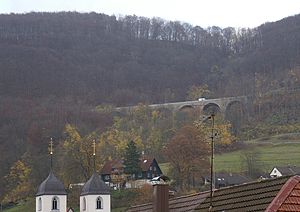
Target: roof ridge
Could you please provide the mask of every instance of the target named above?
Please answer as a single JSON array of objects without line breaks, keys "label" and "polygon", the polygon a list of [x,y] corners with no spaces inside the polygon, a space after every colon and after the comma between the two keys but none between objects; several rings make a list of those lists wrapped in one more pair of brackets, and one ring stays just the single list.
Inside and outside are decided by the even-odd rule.
[{"label": "roof ridge", "polygon": [[[264,183],[268,181],[275,181],[279,180],[278,181],[283,179],[286,178],[290,178],[291,176],[291,175],[287,175],[289,176],[284,176],[273,178],[264,179],[260,180],[256,180],[254,181],[248,182],[241,184],[231,186],[223,187],[215,190],[221,191],[219,190],[225,190],[229,188],[241,187],[239,186],[244,185],[248,185],[255,184]],[[293,176],[295,175],[292,175],[292,177]]]},{"label": "roof ridge", "polygon": [[183,198],[188,197],[196,196],[201,195],[203,195],[207,193],[211,193],[210,192],[208,189],[207,191],[199,192],[191,194],[184,195],[171,198],[168,200],[174,200]]},{"label": "roof ridge", "polygon": [[145,203],[137,205],[132,206],[128,207],[133,209],[136,208],[143,206],[149,206],[154,204],[151,202],[148,203]]},{"label": "roof ridge", "polygon": [[270,212],[277,211],[284,202],[289,195],[290,193],[300,181],[300,176],[296,175],[291,177],[290,177],[287,181],[282,187],[278,193],[272,201],[271,203],[266,210],[266,211]]}]

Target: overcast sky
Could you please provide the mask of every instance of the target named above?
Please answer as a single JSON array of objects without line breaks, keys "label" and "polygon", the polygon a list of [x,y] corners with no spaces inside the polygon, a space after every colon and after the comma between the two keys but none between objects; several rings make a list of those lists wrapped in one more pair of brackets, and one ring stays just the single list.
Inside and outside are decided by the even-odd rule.
[{"label": "overcast sky", "polygon": [[104,13],[110,15],[133,15],[149,17],[160,17],[167,20],[187,22],[193,25],[197,25],[204,27],[216,25],[223,28],[228,26],[237,27],[255,27],[267,22],[277,21],[285,17],[300,13],[300,0],[0,0],[0,13],[21,13],[35,11],[68,11],[89,12],[93,11],[99,13]]}]

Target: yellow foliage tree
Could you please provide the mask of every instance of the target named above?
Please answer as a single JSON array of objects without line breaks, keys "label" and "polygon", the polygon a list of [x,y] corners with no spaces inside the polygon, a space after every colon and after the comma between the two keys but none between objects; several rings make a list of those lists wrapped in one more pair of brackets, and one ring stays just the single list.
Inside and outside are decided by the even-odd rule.
[{"label": "yellow foliage tree", "polygon": [[221,123],[216,126],[216,128],[220,138],[219,139],[219,144],[224,147],[227,147],[231,145],[235,142],[236,142],[236,137],[231,134],[230,127],[231,129],[231,124],[226,122],[225,123]]},{"label": "yellow foliage tree", "polygon": [[[80,176],[84,176],[84,180],[88,180],[94,170],[93,161],[93,147],[92,149],[93,142],[96,138],[96,134],[93,132],[87,135],[82,137],[74,125],[67,124],[64,131],[66,136],[63,144],[64,154],[64,162],[63,166],[64,172],[63,178],[65,183],[73,183],[82,180]],[[103,166],[104,160],[102,154],[96,154],[96,159],[97,161],[96,166],[96,170],[98,170]],[[101,145],[97,144],[97,150],[100,151],[99,146]]]},{"label": "yellow foliage tree", "polygon": [[206,96],[210,94],[210,92],[208,88],[208,85],[205,84],[205,85],[198,86],[194,85],[190,87],[187,93],[187,100],[198,100],[198,98]]},{"label": "yellow foliage tree", "polygon": [[6,188],[7,192],[3,200],[4,203],[11,202],[17,202],[17,201],[25,198],[29,195],[32,190],[32,186],[31,186],[29,178],[31,171],[30,167],[26,165],[23,161],[19,160],[18,159],[13,165],[10,169],[10,170],[9,174],[5,176],[5,181],[6,179],[7,184]]},{"label": "yellow foliage tree", "polygon": [[[225,121],[221,118],[216,116],[215,119],[214,133],[215,139],[215,145],[217,149],[227,148],[229,147],[236,142],[237,138],[231,133],[231,125],[230,123]],[[205,123],[197,121],[196,123],[195,121],[195,125],[200,133],[204,135],[205,135],[207,141],[209,141],[211,136],[211,129],[212,127],[210,123]]]},{"label": "yellow foliage tree", "polygon": [[130,131],[123,131],[118,129],[112,128],[110,130],[103,133],[100,137],[100,141],[99,145],[101,146],[100,149],[102,149],[102,154],[107,158],[121,158],[127,146],[128,142],[128,141],[133,140],[139,149],[143,149],[143,146],[141,138],[133,129]]}]

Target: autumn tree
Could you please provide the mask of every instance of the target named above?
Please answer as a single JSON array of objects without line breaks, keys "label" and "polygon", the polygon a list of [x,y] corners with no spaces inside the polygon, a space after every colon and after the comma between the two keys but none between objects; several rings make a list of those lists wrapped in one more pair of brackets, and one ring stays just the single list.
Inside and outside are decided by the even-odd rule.
[{"label": "autumn tree", "polygon": [[[93,167],[92,144],[93,140],[96,138],[96,134],[93,132],[84,136],[81,136],[77,128],[73,125],[67,124],[65,127],[65,133],[66,137],[64,141],[62,151],[64,151],[63,156],[63,178],[65,182],[71,183],[81,181],[82,175],[84,178],[84,180],[88,180],[91,175],[93,171]],[[97,158],[96,168],[100,169],[100,167],[103,162],[101,154],[96,154]]]},{"label": "autumn tree", "polygon": [[128,130],[130,131],[123,130],[117,129],[119,128],[112,127],[107,131],[101,134],[99,140],[100,140],[99,145],[100,150],[101,148],[101,153],[103,157],[109,159],[109,160],[115,158],[120,158],[124,155],[129,140],[133,140],[139,149],[142,149],[143,147],[142,141],[140,136],[134,129]]},{"label": "autumn tree", "polygon": [[197,100],[201,97],[205,97],[209,95],[211,93],[209,89],[208,90],[208,85],[205,84],[203,85],[198,86],[194,85],[190,87],[187,93],[187,100]]},{"label": "autumn tree", "polygon": [[[215,148],[217,152],[227,151],[231,149],[238,139],[232,134],[231,125],[228,121],[224,120],[221,116],[216,115],[214,118],[214,130]],[[195,125],[200,133],[204,135],[207,140],[211,137],[212,121],[211,123],[212,120],[207,117],[205,118],[208,118],[204,121],[202,120],[198,120],[194,122]]]},{"label": "autumn tree", "polygon": [[3,202],[16,202],[29,196],[31,191],[32,191],[32,186],[30,182],[30,178],[29,178],[31,170],[29,166],[25,164],[22,160],[17,160],[13,165],[10,169],[10,170],[9,174],[5,176],[6,184],[6,188],[7,192],[5,196],[4,197]]},{"label": "autumn tree", "polygon": [[100,142],[103,147],[102,149],[105,155],[109,155],[113,158],[118,158],[123,156],[124,152],[129,140],[133,140],[139,150],[143,150],[148,154],[155,156],[159,156],[161,148],[164,142],[163,137],[163,133],[168,127],[172,126],[171,119],[171,115],[167,116],[162,114],[164,113],[154,110],[153,111],[146,105],[140,104],[132,109],[133,110],[126,114],[126,116],[119,117],[115,117],[113,126],[105,132],[101,134],[100,138]]},{"label": "autumn tree", "polygon": [[165,154],[167,157],[173,170],[173,177],[176,181],[176,184],[182,189],[189,189],[195,179],[195,178],[199,180],[201,174],[203,174],[207,172],[209,165],[209,161],[208,157],[209,153],[209,146],[206,139],[206,135],[200,131],[193,125],[185,125],[177,131],[175,135],[168,144],[165,149]]}]

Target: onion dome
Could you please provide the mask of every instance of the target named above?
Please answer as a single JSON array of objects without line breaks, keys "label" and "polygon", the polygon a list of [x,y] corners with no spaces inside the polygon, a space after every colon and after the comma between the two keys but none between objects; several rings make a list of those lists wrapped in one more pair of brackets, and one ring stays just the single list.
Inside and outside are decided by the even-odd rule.
[{"label": "onion dome", "polygon": [[51,170],[48,176],[40,185],[37,192],[36,196],[45,195],[67,195],[66,191],[62,182],[55,177],[52,171]]},{"label": "onion dome", "polygon": [[81,196],[94,194],[98,195],[99,194],[110,194],[110,190],[108,186],[101,180],[100,176],[96,173],[94,173],[88,181],[87,181],[83,187],[81,194],[80,194]]}]

